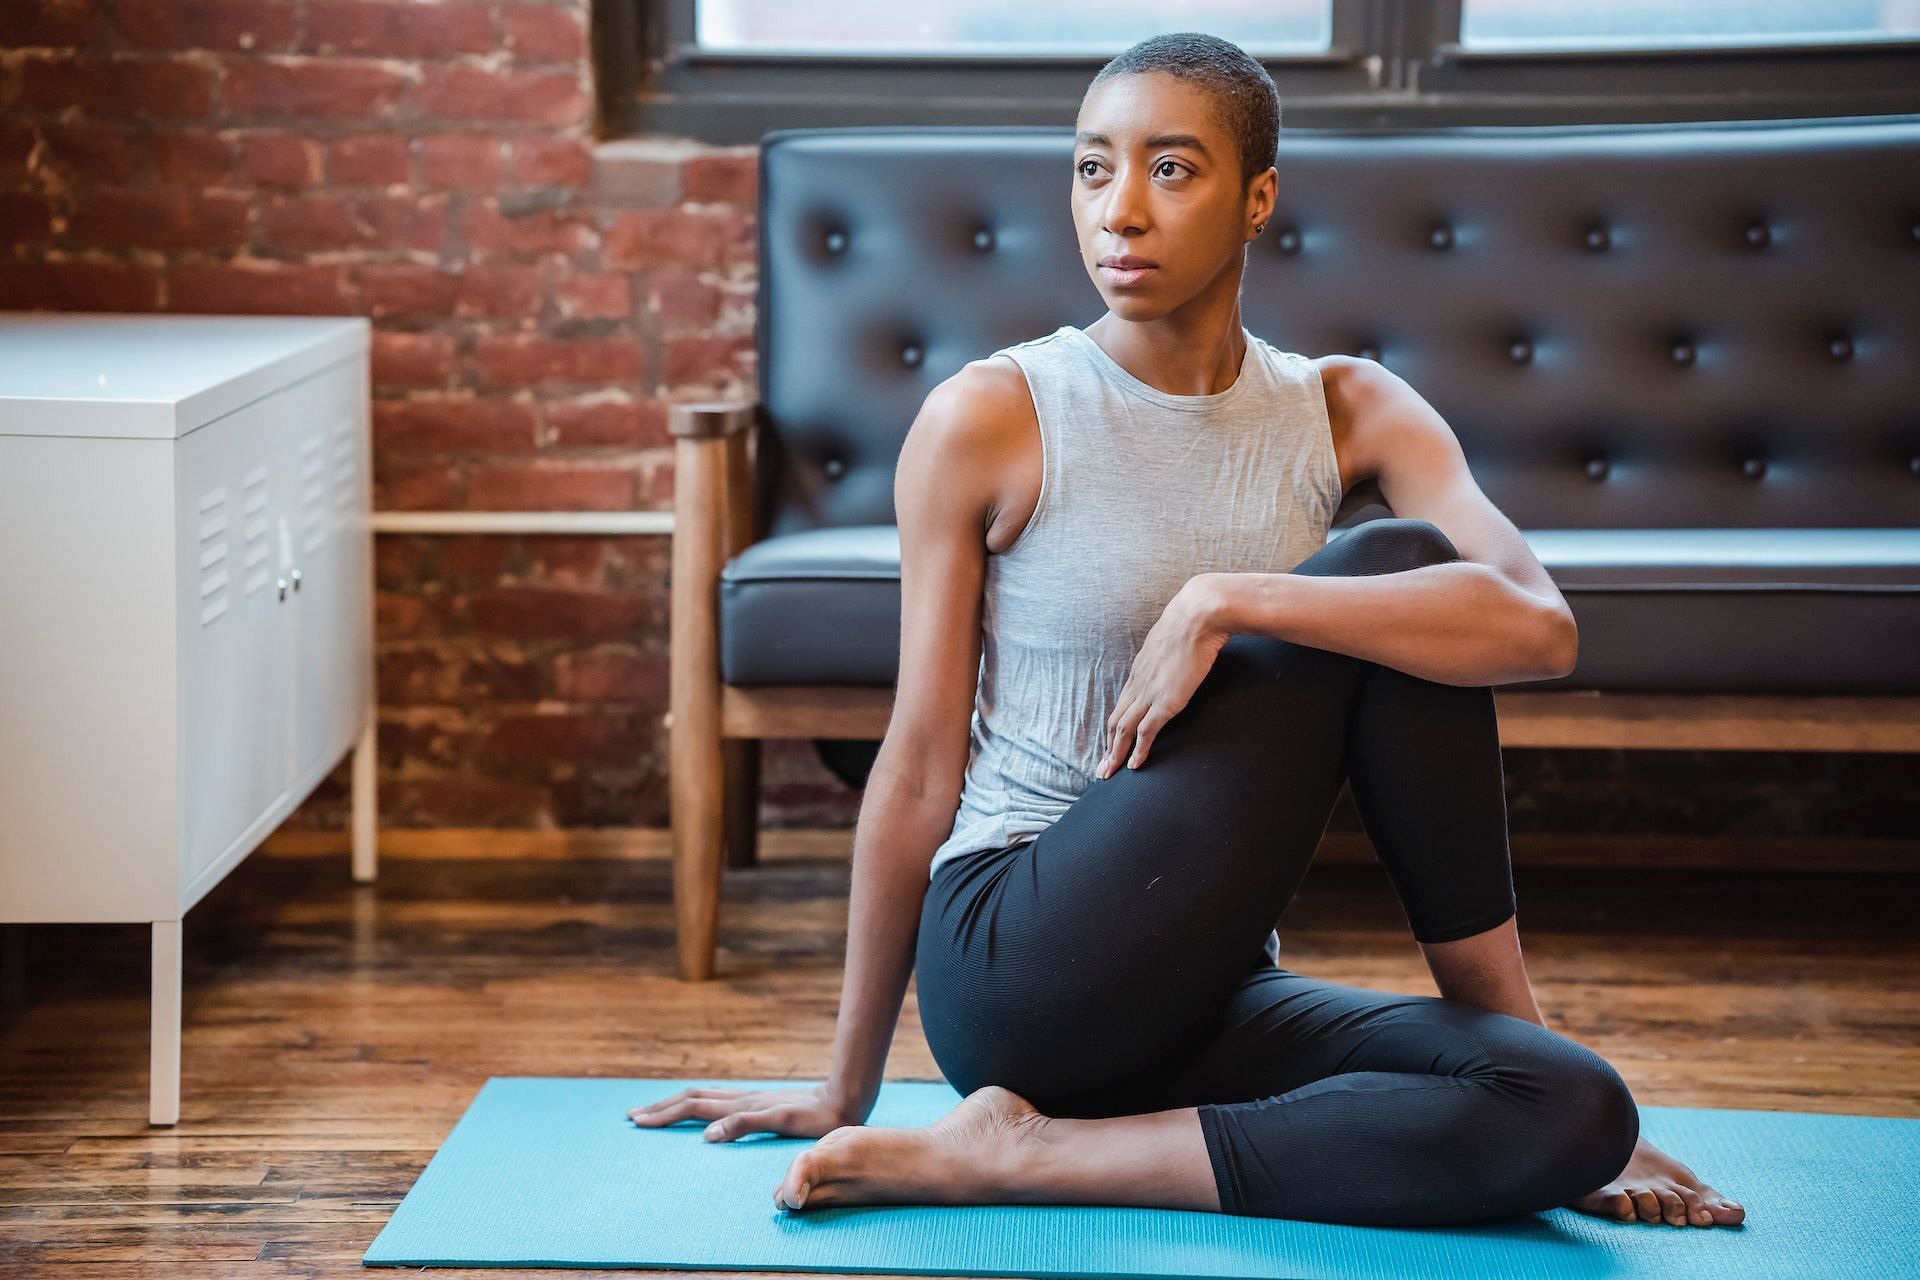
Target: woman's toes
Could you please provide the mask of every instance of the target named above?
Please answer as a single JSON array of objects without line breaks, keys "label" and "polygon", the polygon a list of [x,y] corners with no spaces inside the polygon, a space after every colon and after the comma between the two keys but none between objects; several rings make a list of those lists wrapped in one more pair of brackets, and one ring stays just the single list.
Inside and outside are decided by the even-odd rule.
[{"label": "woman's toes", "polygon": [[1736,1202],[1722,1198],[1707,1204],[1716,1224],[1729,1226],[1740,1225],[1744,1220],[1745,1212],[1743,1206]]},{"label": "woman's toes", "polygon": [[1658,1198],[1652,1189],[1635,1189],[1632,1193],[1640,1221],[1648,1223],[1658,1223],[1661,1219],[1661,1206]]},{"label": "woman's toes", "polygon": [[775,1202],[777,1207],[795,1209],[803,1207],[819,1177],[818,1160],[811,1149],[799,1154],[791,1163],[786,1173],[775,1191]]},{"label": "woman's toes", "polygon": [[1685,1206],[1676,1190],[1663,1187],[1656,1189],[1662,1205],[1664,1221],[1671,1225],[1679,1226],[1685,1225],[1686,1219]]}]

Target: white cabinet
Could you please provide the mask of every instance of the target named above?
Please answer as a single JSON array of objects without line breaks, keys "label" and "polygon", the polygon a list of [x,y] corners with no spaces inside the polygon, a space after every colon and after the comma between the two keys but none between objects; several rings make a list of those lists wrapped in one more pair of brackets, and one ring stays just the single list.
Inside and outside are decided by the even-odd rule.
[{"label": "white cabinet", "polygon": [[375,876],[368,323],[360,318],[87,315],[0,312],[0,846],[0,923],[145,921],[153,930],[152,1122],[169,1125],[178,1119],[180,920],[353,750],[353,872],[360,882]]}]

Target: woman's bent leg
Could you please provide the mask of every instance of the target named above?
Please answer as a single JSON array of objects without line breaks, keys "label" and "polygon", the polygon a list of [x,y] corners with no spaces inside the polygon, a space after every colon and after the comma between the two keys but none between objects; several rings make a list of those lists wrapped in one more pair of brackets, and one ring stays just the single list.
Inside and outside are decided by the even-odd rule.
[{"label": "woman's bent leg", "polygon": [[[928,1040],[947,1078],[964,1092],[988,1083],[1002,1084],[1055,1114],[1089,1114],[1099,1093],[1176,1070],[1237,986],[1305,873],[1347,769],[1349,729],[1368,683],[1389,668],[1260,634],[1229,639],[1186,707],[1163,727],[1144,766],[1094,781],[1059,820],[1028,845],[962,857],[936,874],[923,907],[917,968],[921,1013]],[[1295,567],[1295,572],[1363,574],[1402,571],[1456,556],[1430,522],[1395,518],[1361,525]],[[1422,713],[1394,726],[1422,759],[1449,751],[1458,732],[1486,691],[1433,685],[1440,692]],[[1504,810],[1489,815],[1484,786],[1459,794],[1438,786],[1420,799],[1428,823],[1495,836],[1504,859]],[[1510,886],[1483,875],[1469,892],[1457,892],[1444,873],[1435,878],[1432,918],[1447,927],[1511,910]]]},{"label": "woman's bent leg", "polygon": [[1218,1035],[1167,1085],[1132,1101],[1141,1110],[1196,1105],[1223,1212],[1374,1225],[1444,1224],[1556,1208],[1604,1183],[1626,1165],[1639,1134],[1639,1114],[1618,1072],[1591,1050],[1536,1023],[1444,999],[1377,992],[1259,967],[1249,974],[1220,1020]]}]

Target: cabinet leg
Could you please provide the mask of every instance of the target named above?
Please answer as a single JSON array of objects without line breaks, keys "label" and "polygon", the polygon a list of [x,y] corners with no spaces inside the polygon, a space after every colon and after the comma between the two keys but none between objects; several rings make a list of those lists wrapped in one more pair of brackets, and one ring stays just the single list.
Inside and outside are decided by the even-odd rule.
[{"label": "cabinet leg", "polygon": [[377,757],[376,748],[377,718],[370,709],[364,731],[354,750],[351,774],[351,837],[352,879],[360,884],[375,881],[377,869]]},{"label": "cabinet leg", "polygon": [[150,1125],[176,1125],[179,1117],[181,1045],[182,924],[180,920],[151,922],[152,990],[150,1041]]}]

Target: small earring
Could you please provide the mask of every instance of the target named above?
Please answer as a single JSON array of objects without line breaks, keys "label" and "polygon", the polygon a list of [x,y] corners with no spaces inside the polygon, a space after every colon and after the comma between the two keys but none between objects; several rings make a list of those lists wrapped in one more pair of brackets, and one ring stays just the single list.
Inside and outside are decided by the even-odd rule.
[{"label": "small earring", "polygon": [[1255,235],[1263,234],[1265,227],[1265,223],[1255,224],[1253,229]]}]

